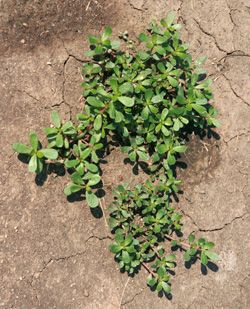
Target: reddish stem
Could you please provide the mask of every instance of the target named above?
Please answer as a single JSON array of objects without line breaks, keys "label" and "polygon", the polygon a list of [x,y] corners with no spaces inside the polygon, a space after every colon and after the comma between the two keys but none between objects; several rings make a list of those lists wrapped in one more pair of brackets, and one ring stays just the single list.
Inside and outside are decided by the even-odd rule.
[{"label": "reddish stem", "polygon": [[156,276],[147,265],[143,262],[142,261],[142,265],[153,277],[157,277]]},{"label": "reddish stem", "polygon": [[191,246],[189,244],[182,242],[177,239],[176,239],[169,235],[165,235],[165,238],[172,241],[175,241],[180,244],[184,247],[191,248]]}]

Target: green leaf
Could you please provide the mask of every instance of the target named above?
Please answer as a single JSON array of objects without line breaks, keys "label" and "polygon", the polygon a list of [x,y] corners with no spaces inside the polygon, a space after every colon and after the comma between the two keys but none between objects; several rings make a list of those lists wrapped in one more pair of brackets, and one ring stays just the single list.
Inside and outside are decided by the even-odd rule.
[{"label": "green leaf", "polygon": [[92,163],[88,164],[90,163],[86,163],[86,166],[88,170],[95,174],[98,173],[98,166]]},{"label": "green leaf", "polygon": [[205,107],[201,105],[196,104],[192,104],[192,108],[196,111],[202,116],[206,116],[207,115],[207,111]]},{"label": "green leaf", "polygon": [[130,256],[127,251],[123,250],[122,253],[122,259],[125,264],[129,264],[131,261],[131,260]]},{"label": "green leaf", "polygon": [[109,217],[108,221],[110,229],[111,229],[111,231],[119,225],[119,221],[112,217]]},{"label": "green leaf", "polygon": [[136,153],[137,152],[133,151],[129,153],[128,156],[131,161],[134,162],[136,161]]},{"label": "green leaf", "polygon": [[178,81],[172,77],[170,76],[167,77],[167,78],[169,82],[172,87],[177,87],[178,85]]},{"label": "green leaf", "polygon": [[28,168],[30,172],[34,172],[34,174],[37,170],[37,164],[38,166],[37,159],[38,159],[35,153],[31,158],[28,165]]},{"label": "green leaf", "polygon": [[119,88],[119,90],[122,94],[133,93],[133,86],[130,82],[126,82],[122,84]]},{"label": "green leaf", "polygon": [[43,155],[48,159],[55,160],[58,158],[58,154],[57,150],[53,149],[41,149],[40,152],[44,154]]},{"label": "green leaf", "polygon": [[192,248],[188,250],[189,252],[190,257],[191,256],[195,256],[197,252],[197,249]]},{"label": "green leaf", "polygon": [[63,133],[66,135],[72,135],[76,133],[76,131],[74,127],[72,122],[71,121],[67,121],[69,122],[64,123],[61,129],[62,129]]},{"label": "green leaf", "polygon": [[83,161],[84,160],[91,154],[91,149],[89,148],[84,149],[82,152],[81,151],[80,157]]},{"label": "green leaf", "polygon": [[119,123],[124,120],[124,117],[122,113],[118,111],[115,111],[115,122],[118,123]]},{"label": "green leaf", "polygon": [[152,100],[153,103],[158,103],[162,102],[163,98],[162,95],[157,95],[153,97]]},{"label": "green leaf", "polygon": [[48,127],[50,128],[45,128],[44,130],[45,134],[49,137],[51,136],[55,136],[58,132],[58,129],[56,128],[52,128]]},{"label": "green leaf", "polygon": [[188,262],[192,259],[191,258],[188,251],[187,250],[184,254],[184,261]]},{"label": "green leaf", "polygon": [[109,246],[111,247],[109,247],[111,252],[116,254],[117,253],[121,251],[121,247],[118,245],[114,243]]},{"label": "green leaf", "polygon": [[106,41],[111,35],[112,34],[112,30],[111,27],[106,27],[105,26],[104,31],[102,35],[102,41]]},{"label": "green leaf", "polygon": [[154,287],[157,283],[157,281],[154,277],[153,278],[151,274],[147,279],[147,283],[150,287]]},{"label": "green leaf", "polygon": [[71,181],[72,179],[73,183],[81,186],[84,184],[84,181],[80,173],[76,172],[74,172],[71,176]]},{"label": "green leaf", "polygon": [[101,108],[103,108],[105,106],[104,103],[92,96],[89,96],[86,101],[87,101],[88,104],[94,107]]},{"label": "green leaf", "polygon": [[90,186],[94,186],[100,182],[101,181],[101,177],[97,174],[92,174],[89,180],[88,185]]},{"label": "green leaf", "polygon": [[98,43],[98,38],[92,35],[89,35],[88,38],[89,43],[93,45],[94,43],[94,45]]},{"label": "green leaf", "polygon": [[175,14],[172,10],[171,12],[169,12],[165,20],[167,24],[168,27],[170,27],[173,23],[175,19]]},{"label": "green leaf", "polygon": [[168,283],[164,282],[162,282],[162,287],[165,293],[170,294],[171,292],[171,287]]},{"label": "green leaf", "polygon": [[201,255],[201,263],[206,266],[208,262],[207,256],[206,256],[204,252],[202,252]]},{"label": "green leaf", "polygon": [[32,147],[35,151],[37,150],[39,145],[39,141],[37,135],[38,134],[31,132],[29,138],[30,136],[30,143]]},{"label": "green leaf", "polygon": [[99,200],[97,196],[92,192],[88,192],[87,190],[86,195],[86,199],[87,203],[90,208],[95,208],[99,206]]},{"label": "green leaf", "polygon": [[175,156],[170,154],[169,153],[167,160],[168,164],[170,165],[174,165],[176,162]]},{"label": "green leaf", "polygon": [[175,261],[176,257],[175,254],[171,254],[165,257],[166,261],[170,262]]},{"label": "green leaf", "polygon": [[161,279],[162,278],[164,277],[166,273],[166,269],[163,267],[159,267],[157,271],[157,273]]},{"label": "green leaf", "polygon": [[162,133],[166,136],[168,136],[172,133],[163,125],[161,129]]},{"label": "green leaf", "polygon": [[79,191],[83,189],[84,188],[80,185],[73,183],[68,184],[64,189],[64,192],[66,196],[68,196]]},{"label": "green leaf", "polygon": [[162,282],[159,282],[156,288],[157,293],[158,292],[162,291]]},{"label": "green leaf", "polygon": [[58,133],[56,137],[56,146],[59,148],[63,147],[64,142],[63,137],[64,136],[60,133]]},{"label": "green leaf", "polygon": [[179,119],[175,119],[174,122],[173,130],[176,131],[180,131],[178,130],[182,127],[180,125],[181,123]]},{"label": "green leaf", "polygon": [[219,259],[219,255],[214,252],[208,251],[204,251],[204,254],[210,259],[214,261],[220,260]]},{"label": "green leaf", "polygon": [[128,107],[132,107],[134,104],[135,103],[134,98],[132,98],[125,96],[121,96],[117,98],[119,99],[118,100],[124,105]]},{"label": "green leaf", "polygon": [[159,154],[163,154],[167,152],[168,148],[167,145],[163,144],[157,146],[157,150]]},{"label": "green leaf", "polygon": [[99,113],[95,119],[94,124],[94,129],[97,131],[101,129],[102,125],[102,117]]},{"label": "green leaf", "polygon": [[173,147],[173,149],[175,152],[182,153],[186,151],[187,150],[187,146],[181,145]]},{"label": "green leaf", "polygon": [[202,56],[198,58],[195,63],[197,66],[200,66],[204,64],[207,59],[207,56]]},{"label": "green leaf", "polygon": [[204,238],[200,238],[198,241],[198,245],[202,247],[204,246],[206,242]]},{"label": "green leaf", "polygon": [[43,170],[43,159],[41,158],[37,158],[37,166],[36,173],[38,174],[42,172]]},{"label": "green leaf", "polygon": [[140,159],[144,161],[148,161],[149,160],[149,156],[148,153],[141,151],[137,151],[137,153]]},{"label": "green leaf", "polygon": [[160,46],[156,46],[155,49],[155,50],[159,55],[164,56],[166,53],[166,49],[164,47]]},{"label": "green leaf", "polygon": [[189,244],[193,243],[195,239],[195,235],[194,234],[190,234],[188,238]]},{"label": "green leaf", "polygon": [[14,143],[12,147],[15,152],[22,154],[31,154],[32,150],[32,148],[25,145],[21,143]]},{"label": "green leaf", "polygon": [[118,41],[111,41],[111,48],[115,50],[118,50],[120,46],[120,42]]},{"label": "green leaf", "polygon": [[66,168],[70,168],[75,167],[81,162],[77,159],[73,160],[65,160],[64,164]]},{"label": "green leaf", "polygon": [[216,245],[212,242],[206,242],[204,246],[204,249],[211,249]]},{"label": "green leaf", "polygon": [[151,69],[147,69],[142,71],[137,75],[138,76],[134,79],[137,81],[141,81],[145,79],[150,73],[151,75],[152,70]]},{"label": "green leaf", "polygon": [[169,110],[166,108],[164,108],[161,114],[161,120],[165,120],[167,115],[168,115]]},{"label": "green leaf", "polygon": [[94,55],[101,55],[104,51],[104,50],[103,46],[100,46],[100,45],[96,47],[93,51],[94,51]]},{"label": "green leaf", "polygon": [[149,53],[143,51],[139,51],[141,52],[138,52],[138,56],[139,56],[141,60],[145,61],[150,58],[150,57]]},{"label": "green leaf", "polygon": [[139,37],[138,37],[141,42],[146,42],[148,40],[148,36],[144,33],[140,33]]},{"label": "green leaf", "polygon": [[220,123],[219,120],[216,119],[211,117],[210,120],[215,127],[220,127]]},{"label": "green leaf", "polygon": [[59,112],[53,111],[52,110],[51,117],[52,121],[54,125],[56,128],[60,128],[61,126],[61,122],[60,117],[58,113]]}]

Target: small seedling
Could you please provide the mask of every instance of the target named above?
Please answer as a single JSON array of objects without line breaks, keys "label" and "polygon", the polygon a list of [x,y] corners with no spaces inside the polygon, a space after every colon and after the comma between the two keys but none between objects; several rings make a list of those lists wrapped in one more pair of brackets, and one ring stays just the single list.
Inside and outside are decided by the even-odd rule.
[{"label": "small seedling", "polygon": [[[91,209],[99,206],[98,189],[101,185],[101,174],[100,161],[106,154],[110,141],[115,140],[127,155],[132,164],[146,164],[149,176],[148,180],[132,189],[122,185],[118,186],[113,203],[111,204],[109,222],[111,231],[115,236],[110,248],[121,269],[131,275],[143,267],[150,273],[147,282],[151,289],[161,293],[171,294],[171,277],[176,264],[176,248],[184,253],[184,262],[199,260],[203,266],[218,259],[218,255],[212,251],[214,244],[203,238],[196,240],[193,234],[189,235],[187,243],[180,236],[182,232],[182,215],[171,206],[171,195],[177,193],[180,182],[176,177],[174,172],[176,163],[180,156],[187,148],[185,136],[189,133],[220,125],[216,119],[217,111],[209,102],[212,97],[210,80],[205,78],[204,70],[200,67],[206,59],[202,56],[194,63],[188,51],[188,46],[182,43],[178,31],[181,26],[174,23],[174,14],[171,13],[159,23],[153,22],[145,33],[140,34],[137,42],[128,39],[128,32],[120,34],[126,46],[122,51],[119,41],[111,40],[112,29],[107,26],[101,36],[89,36],[90,49],[85,55],[91,59],[83,65],[83,96],[85,100],[84,109],[78,114],[74,123],[70,121],[63,124],[57,111],[52,113],[52,127],[44,129],[49,145],[43,148],[35,133],[30,133],[30,146],[15,143],[12,148],[17,152],[29,156],[29,172],[41,173],[47,161],[62,162],[69,173],[71,181],[64,189],[64,193],[68,196],[77,192],[82,193]],[[170,249],[166,249],[165,240],[171,243]]]}]

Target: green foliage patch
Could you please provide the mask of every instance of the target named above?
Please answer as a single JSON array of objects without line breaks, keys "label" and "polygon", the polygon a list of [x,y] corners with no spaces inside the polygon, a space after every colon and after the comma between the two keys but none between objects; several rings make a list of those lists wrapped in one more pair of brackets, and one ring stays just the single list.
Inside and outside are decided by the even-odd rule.
[{"label": "green foliage patch", "polygon": [[[52,126],[44,129],[48,142],[44,149],[35,133],[30,133],[30,146],[19,143],[12,145],[15,151],[29,157],[29,172],[41,173],[49,162],[63,162],[64,167],[69,173],[71,180],[63,191],[67,196],[79,192],[84,195],[90,208],[96,208],[99,204],[98,191],[101,186],[101,175],[100,160],[105,156],[110,142],[115,141],[127,155],[131,163],[145,167],[149,177],[145,182],[131,189],[125,185],[118,186],[113,203],[110,206],[109,225],[115,236],[110,248],[121,270],[127,271],[131,275],[143,267],[150,273],[146,283],[155,291],[171,294],[170,280],[176,265],[176,256],[175,251],[179,250],[184,253],[184,262],[193,262],[198,260],[204,265],[219,258],[212,250],[215,244],[202,238],[196,240],[193,234],[189,235],[188,242],[184,243],[182,239],[182,215],[171,206],[171,196],[177,192],[180,181],[176,178],[175,171],[176,162],[187,149],[186,140],[187,132],[201,131],[220,124],[216,118],[217,110],[208,102],[212,98],[211,81],[205,78],[205,72],[200,67],[206,58],[201,57],[194,63],[188,51],[188,46],[181,41],[179,31],[180,25],[174,23],[174,16],[172,12],[159,23],[153,22],[145,33],[140,33],[138,42],[130,41],[126,32],[120,35],[124,46],[120,49],[120,41],[111,40],[112,29],[107,26],[101,36],[89,36],[90,50],[85,54],[91,59],[83,67],[83,96],[85,100],[84,109],[77,115],[74,123],[70,121],[62,123],[58,112],[52,112]],[[166,247],[166,241],[172,244]]]}]

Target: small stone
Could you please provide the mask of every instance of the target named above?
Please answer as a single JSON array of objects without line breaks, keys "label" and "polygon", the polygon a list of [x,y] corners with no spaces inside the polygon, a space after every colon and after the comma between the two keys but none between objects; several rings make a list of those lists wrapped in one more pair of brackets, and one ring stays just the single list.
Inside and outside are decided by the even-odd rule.
[{"label": "small stone", "polygon": [[89,296],[89,292],[85,289],[83,294],[84,294],[85,297],[88,297]]},{"label": "small stone", "polygon": [[25,40],[23,39],[20,41],[23,45],[25,42]]},{"label": "small stone", "polygon": [[138,9],[136,10],[141,10],[143,9],[144,1],[145,0],[131,0],[129,1],[133,8]]}]

